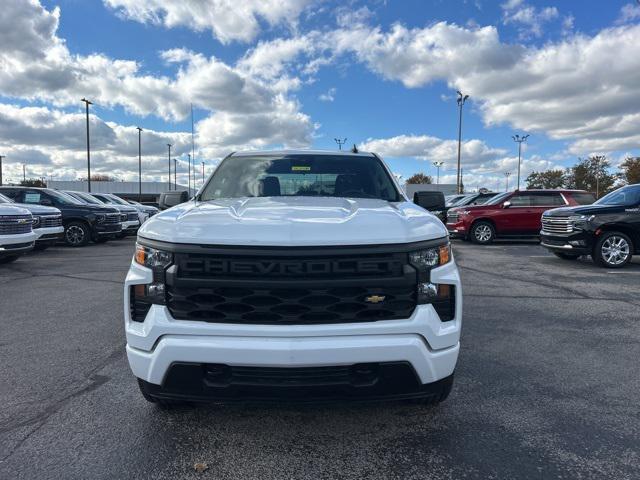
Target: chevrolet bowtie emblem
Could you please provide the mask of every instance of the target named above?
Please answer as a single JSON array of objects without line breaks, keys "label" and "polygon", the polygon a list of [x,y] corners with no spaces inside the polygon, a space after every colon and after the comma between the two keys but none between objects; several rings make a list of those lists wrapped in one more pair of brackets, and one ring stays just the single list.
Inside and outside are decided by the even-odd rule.
[{"label": "chevrolet bowtie emblem", "polygon": [[367,303],[371,303],[376,304],[384,301],[386,297],[384,296],[376,295],[372,295],[364,298]]}]

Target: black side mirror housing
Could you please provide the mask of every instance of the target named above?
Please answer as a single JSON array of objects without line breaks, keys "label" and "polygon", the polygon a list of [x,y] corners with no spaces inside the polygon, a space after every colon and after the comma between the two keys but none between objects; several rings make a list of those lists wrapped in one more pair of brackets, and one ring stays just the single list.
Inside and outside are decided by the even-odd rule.
[{"label": "black side mirror housing", "polygon": [[416,192],[414,195],[413,202],[426,210],[431,211],[441,211],[445,209],[445,198],[443,192],[433,191],[423,191],[421,192]]}]

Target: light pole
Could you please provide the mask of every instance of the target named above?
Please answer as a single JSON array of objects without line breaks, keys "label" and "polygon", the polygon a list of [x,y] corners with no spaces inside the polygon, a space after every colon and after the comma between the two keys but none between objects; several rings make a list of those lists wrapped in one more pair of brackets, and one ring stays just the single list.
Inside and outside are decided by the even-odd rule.
[{"label": "light pole", "polygon": [[174,164],[174,190],[178,191],[177,190],[177,159],[174,158],[173,160]]},{"label": "light pole", "polygon": [[141,136],[142,128],[138,127],[136,127],[138,131],[139,161],[139,191],[138,202],[142,203],[142,187],[141,166]]},{"label": "light pole", "polygon": [[0,155],[0,186],[4,185],[3,184],[2,173],[2,159],[5,158],[6,158],[6,156]]},{"label": "light pole", "polygon": [[189,198],[191,195],[191,154],[188,154],[188,190]]},{"label": "light pole", "polygon": [[87,156],[87,180],[88,192],[92,192],[91,191],[90,154],[90,145],[89,122],[89,106],[93,103],[86,99],[85,97],[80,100],[85,103],[86,111],[86,134]]},{"label": "light pole", "polygon": [[202,185],[204,185],[205,179],[205,162],[203,161],[201,162],[202,168]]},{"label": "light pole", "polygon": [[518,143],[518,160],[517,183],[517,189],[515,190],[519,190],[520,186],[520,181],[521,161],[521,147],[523,142],[526,142],[527,138],[531,135],[528,134],[523,136],[522,137],[517,134],[512,136],[513,140]]},{"label": "light pole", "polygon": [[168,178],[169,190],[171,190],[171,150],[172,144],[167,144],[168,148],[168,171],[169,175]]},{"label": "light pole", "polygon": [[334,138],[334,140],[337,144],[339,146],[339,150],[342,150],[342,145],[346,143],[347,139],[346,136],[344,139]]},{"label": "light pole", "polygon": [[595,161],[596,167],[595,175],[596,179],[596,199],[599,199],[599,171],[600,161],[604,160],[605,158],[604,156],[600,156],[598,155],[593,157]]},{"label": "light pole", "polygon": [[506,183],[505,192],[509,191],[508,190],[508,187],[509,177],[511,174],[511,172],[505,172],[504,174],[506,178]]},{"label": "light pole", "polygon": [[457,193],[460,194],[461,192],[461,147],[462,125],[462,116],[463,106],[470,95],[463,95],[463,92],[457,91],[458,96],[457,101],[458,106],[459,110],[458,141],[457,164]]},{"label": "light pole", "polygon": [[23,184],[27,183],[26,182],[26,166],[23,162],[22,166],[23,168]]},{"label": "light pole", "polygon": [[439,184],[439,171],[442,166],[443,166],[444,162],[442,161],[434,161],[433,164],[436,167],[437,171],[437,184]]}]

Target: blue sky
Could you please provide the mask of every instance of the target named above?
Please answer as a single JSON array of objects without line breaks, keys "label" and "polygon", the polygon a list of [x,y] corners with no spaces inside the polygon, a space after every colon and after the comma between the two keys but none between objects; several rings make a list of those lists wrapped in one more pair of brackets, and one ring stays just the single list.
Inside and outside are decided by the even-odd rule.
[{"label": "blue sky", "polygon": [[222,155],[236,149],[292,147],[334,149],[336,136],[383,154],[394,171],[406,177],[416,172],[434,173],[433,160],[444,161],[443,182],[454,178],[457,127],[456,88],[472,95],[465,107],[463,163],[468,186],[501,186],[504,172],[516,169],[514,133],[530,133],[522,176],[531,171],[571,165],[579,156],[604,152],[615,164],[628,155],[639,155],[640,134],[640,4],[628,1],[593,1],[477,0],[336,2],[317,0],[251,0],[228,2],[227,8],[201,7],[208,2],[159,0],[49,1],[8,0],[11,6],[0,13],[0,31],[13,30],[9,38],[0,37],[0,114],[0,154],[7,154],[5,175],[19,175],[24,162],[32,175],[77,178],[84,174],[82,96],[92,99],[95,169],[127,180],[136,176],[135,125],[145,128],[145,179],[163,179],[166,143],[171,142],[182,159],[189,150],[189,102],[195,104],[197,155],[211,169]]}]

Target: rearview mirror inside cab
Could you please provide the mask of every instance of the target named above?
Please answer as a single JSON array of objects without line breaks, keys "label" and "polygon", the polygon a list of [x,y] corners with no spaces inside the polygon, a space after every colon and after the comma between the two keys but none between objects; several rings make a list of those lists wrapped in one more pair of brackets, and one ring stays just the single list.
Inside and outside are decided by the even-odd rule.
[{"label": "rearview mirror inside cab", "polygon": [[445,200],[443,192],[431,191],[424,191],[422,192],[416,192],[414,195],[413,202],[426,210],[431,211],[441,211],[445,209]]}]

